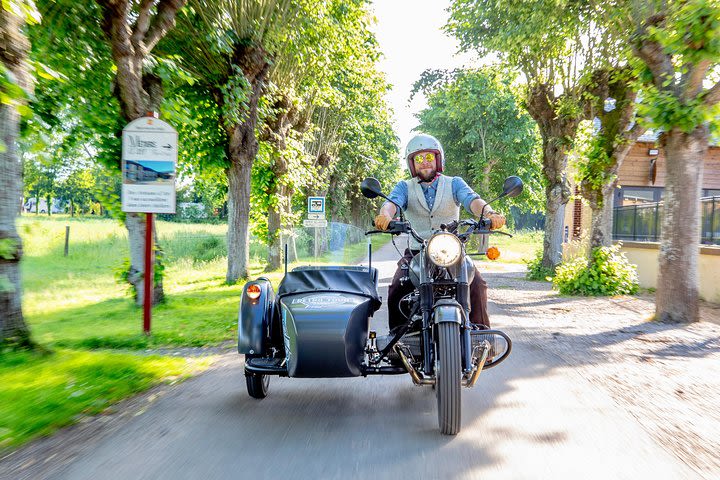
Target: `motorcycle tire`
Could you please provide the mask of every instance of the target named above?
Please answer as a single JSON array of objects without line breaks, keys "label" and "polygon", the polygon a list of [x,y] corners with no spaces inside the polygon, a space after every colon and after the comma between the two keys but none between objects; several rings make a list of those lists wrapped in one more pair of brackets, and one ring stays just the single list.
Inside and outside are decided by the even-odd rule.
[{"label": "motorcycle tire", "polygon": [[435,374],[436,378],[436,392],[439,428],[442,434],[455,435],[460,431],[461,421],[461,377],[462,373],[461,362],[461,349],[459,325],[455,323],[441,323],[437,325],[436,366]]},{"label": "motorcycle tire", "polygon": [[258,399],[262,399],[266,397],[269,385],[269,376],[260,374],[250,374],[246,376],[246,383],[248,394],[252,397]]}]

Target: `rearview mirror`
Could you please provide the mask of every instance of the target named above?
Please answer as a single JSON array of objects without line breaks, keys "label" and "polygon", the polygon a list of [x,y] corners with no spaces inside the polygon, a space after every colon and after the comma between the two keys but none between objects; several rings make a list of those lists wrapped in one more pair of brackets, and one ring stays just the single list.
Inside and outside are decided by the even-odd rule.
[{"label": "rearview mirror", "polygon": [[377,179],[373,177],[366,177],[362,182],[360,188],[363,195],[367,198],[375,198],[382,195],[381,185]]},{"label": "rearview mirror", "polygon": [[523,190],[523,182],[519,177],[515,176],[511,176],[504,180],[502,197],[506,196],[511,197],[515,197],[521,194]]}]

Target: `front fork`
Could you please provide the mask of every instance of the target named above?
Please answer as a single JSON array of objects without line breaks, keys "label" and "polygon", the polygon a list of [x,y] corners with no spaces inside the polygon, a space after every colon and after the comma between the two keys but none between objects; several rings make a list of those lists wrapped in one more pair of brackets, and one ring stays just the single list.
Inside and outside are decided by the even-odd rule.
[{"label": "front fork", "polygon": [[[424,257],[421,261],[421,281],[420,289],[422,321],[422,330],[424,350],[423,365],[423,373],[430,376],[433,372],[434,355],[432,337],[432,318],[434,302],[432,285],[429,278],[425,274]],[[472,346],[469,317],[471,307],[469,299],[469,287],[467,267],[463,257],[458,278],[457,291],[457,301],[464,313],[461,326],[462,359],[462,367],[465,374],[473,370],[472,355]]]},{"label": "front fork", "polygon": [[469,318],[471,307],[469,297],[469,287],[467,267],[463,257],[462,264],[460,269],[456,293],[458,303],[464,313],[461,331],[462,353],[462,368],[465,373],[471,372],[473,367],[472,360],[472,345],[470,332],[471,328]]}]

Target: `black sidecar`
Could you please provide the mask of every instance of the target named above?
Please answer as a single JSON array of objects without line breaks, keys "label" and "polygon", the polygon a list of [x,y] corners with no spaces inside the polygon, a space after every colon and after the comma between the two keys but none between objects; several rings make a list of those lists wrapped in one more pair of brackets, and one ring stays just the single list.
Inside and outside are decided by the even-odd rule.
[{"label": "black sidecar", "polygon": [[363,375],[363,364],[369,327],[369,320],[382,304],[377,291],[378,271],[374,268],[346,266],[306,266],[296,268],[286,274],[279,287],[276,296],[268,279],[260,278],[245,285],[242,296],[238,324],[238,352],[246,355],[245,373],[248,380],[248,391],[253,396],[261,398],[265,396],[267,385],[267,375],[314,378],[327,377],[354,377]]}]

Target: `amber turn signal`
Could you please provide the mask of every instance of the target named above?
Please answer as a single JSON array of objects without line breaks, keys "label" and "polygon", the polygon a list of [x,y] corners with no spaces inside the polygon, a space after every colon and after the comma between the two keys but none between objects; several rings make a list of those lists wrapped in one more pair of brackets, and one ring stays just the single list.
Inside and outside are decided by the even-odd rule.
[{"label": "amber turn signal", "polygon": [[246,292],[247,296],[251,299],[254,300],[258,299],[261,293],[261,290],[258,284],[252,284],[247,287]]},{"label": "amber turn signal", "polygon": [[500,252],[498,248],[493,246],[487,249],[486,255],[489,260],[495,260],[499,258],[500,256]]}]

